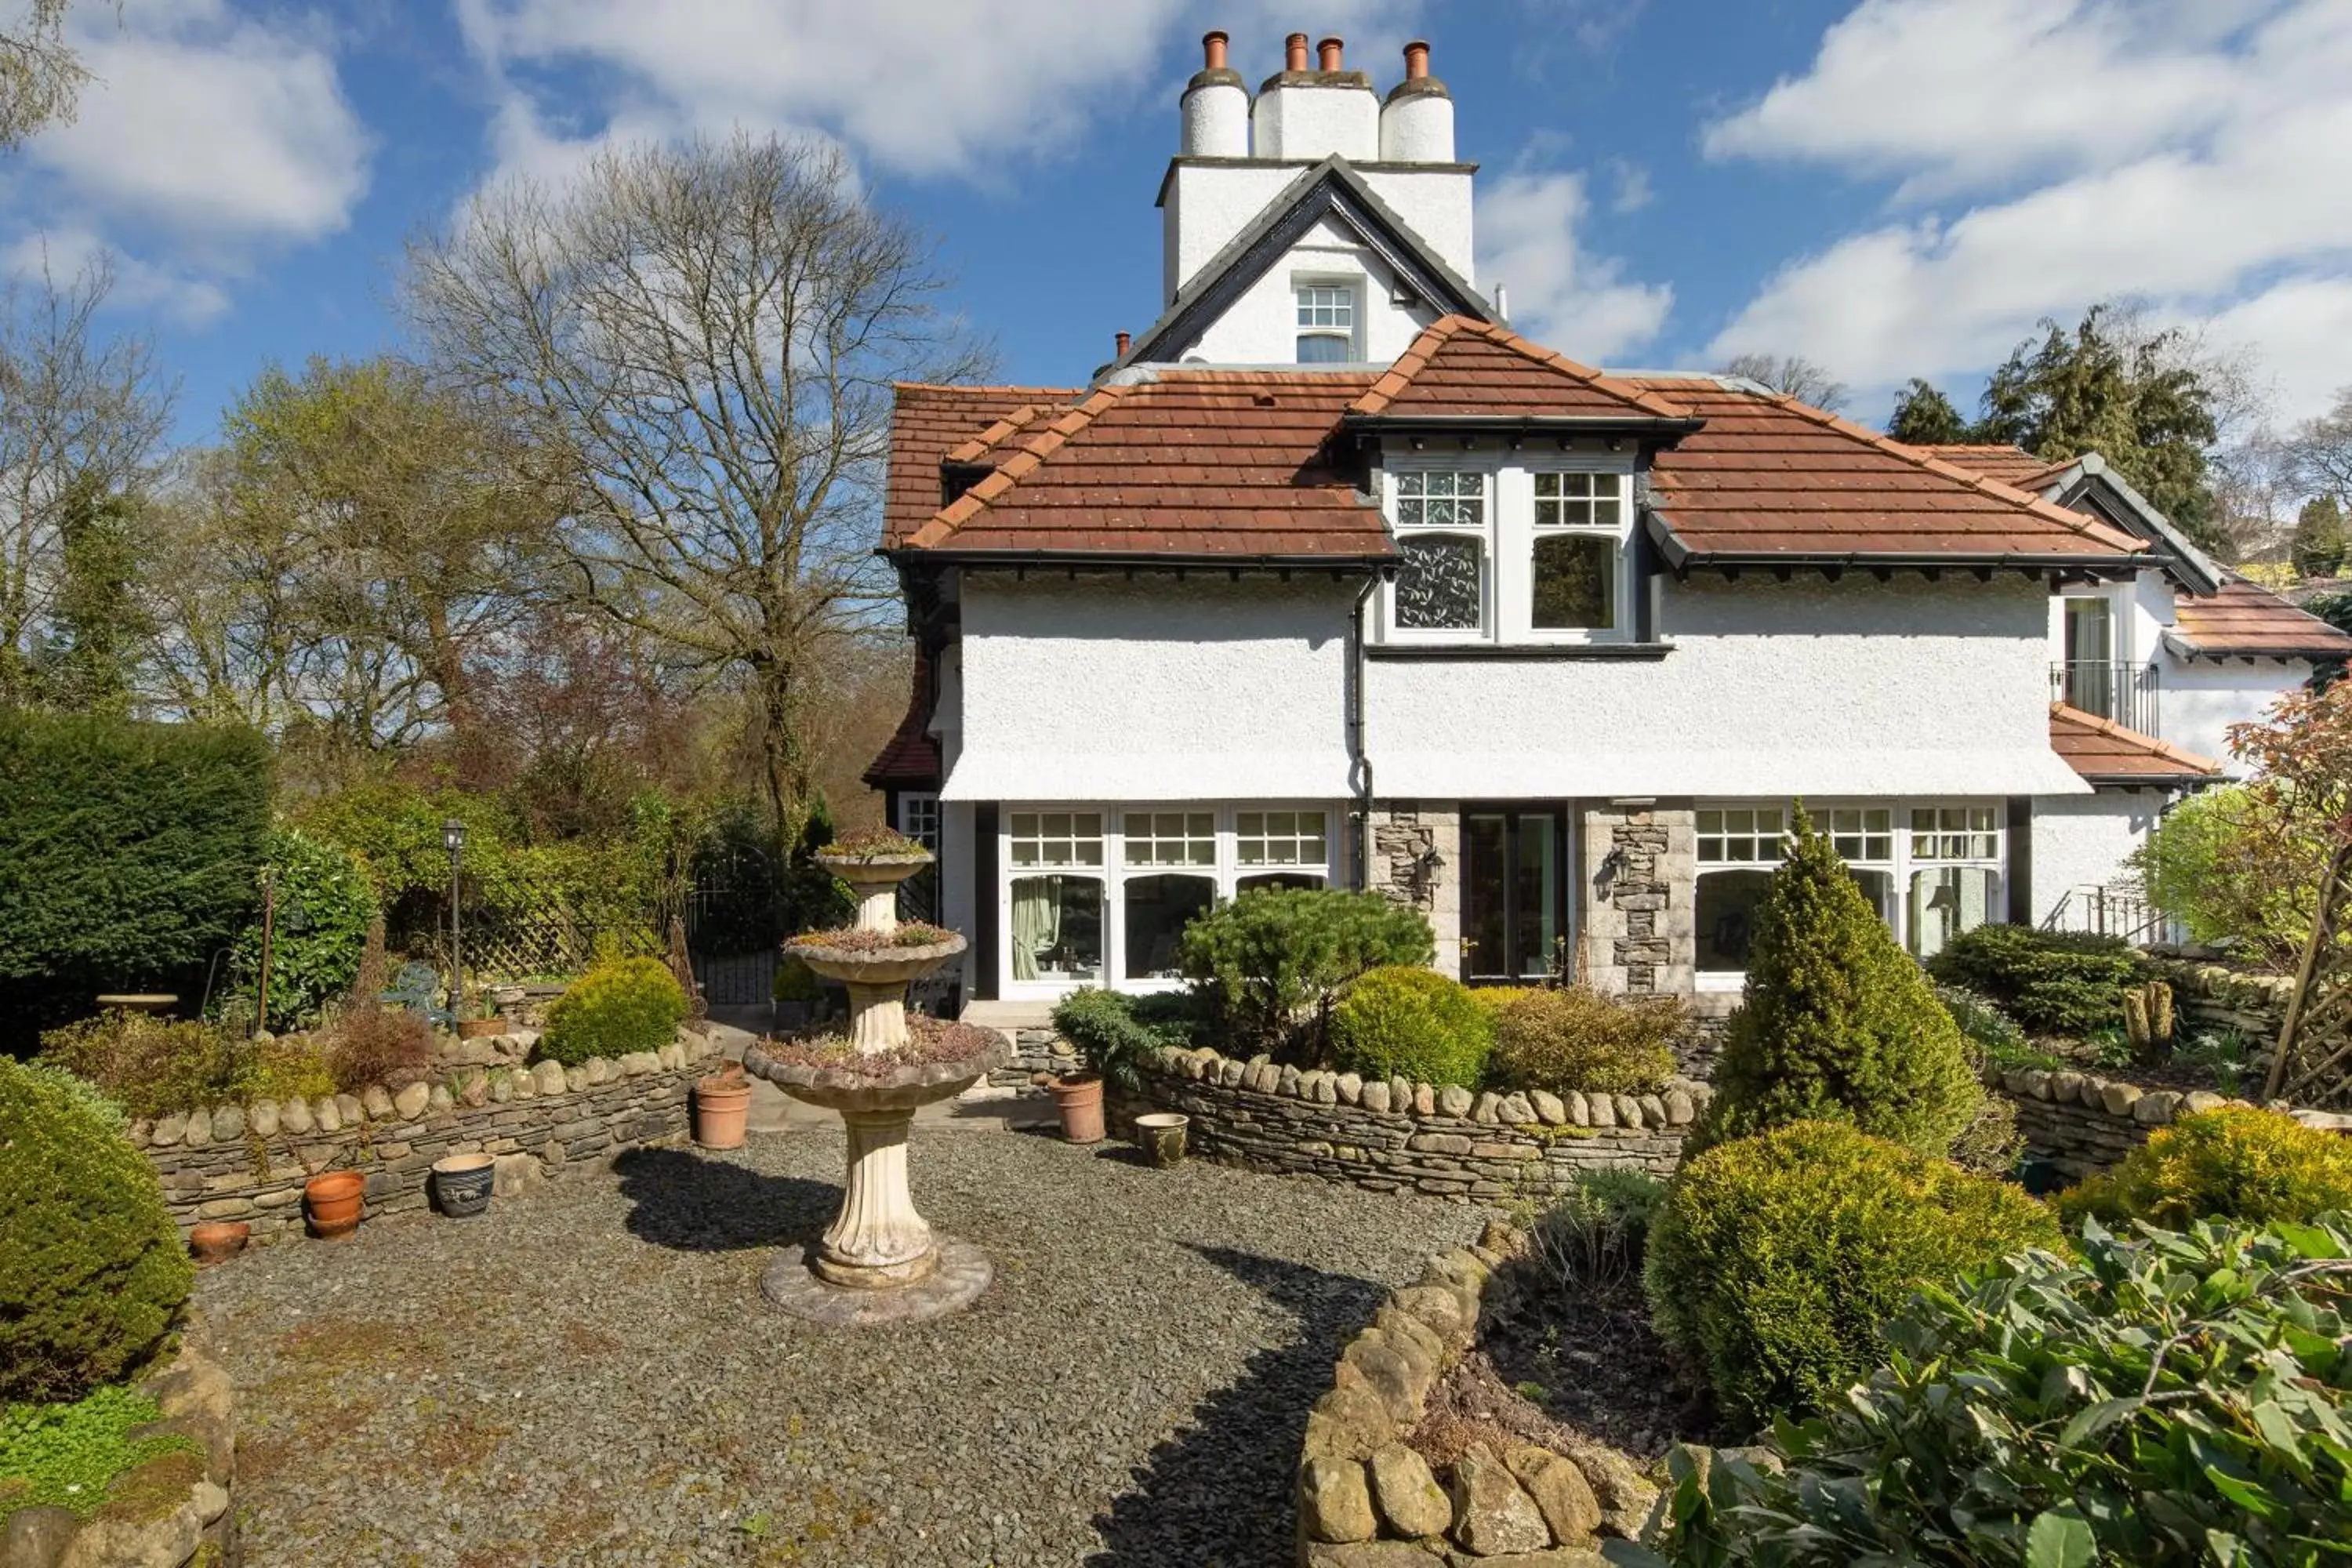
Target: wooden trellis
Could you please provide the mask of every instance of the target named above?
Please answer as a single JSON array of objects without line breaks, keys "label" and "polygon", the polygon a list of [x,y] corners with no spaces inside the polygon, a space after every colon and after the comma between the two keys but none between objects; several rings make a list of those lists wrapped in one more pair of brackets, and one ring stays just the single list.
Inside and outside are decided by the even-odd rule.
[{"label": "wooden trellis", "polygon": [[2333,1109],[2352,1105],[2352,840],[2338,845],[2322,878],[2314,926],[2300,963],[2263,1093],[2264,1101],[2284,1099],[2294,1104]]}]

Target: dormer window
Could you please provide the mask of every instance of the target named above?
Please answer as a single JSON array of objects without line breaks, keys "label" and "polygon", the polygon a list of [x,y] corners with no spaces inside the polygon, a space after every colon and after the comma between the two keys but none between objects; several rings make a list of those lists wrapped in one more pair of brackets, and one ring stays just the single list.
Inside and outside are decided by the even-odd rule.
[{"label": "dormer window", "polygon": [[1617,626],[1623,487],[1627,476],[1619,473],[1540,472],[1534,476],[1534,529],[1531,550],[1530,627],[1537,631],[1582,630],[1605,632]]},{"label": "dormer window", "polygon": [[1349,363],[1359,358],[1355,351],[1356,308],[1354,289],[1347,284],[1303,284],[1297,288],[1297,362],[1300,363]]}]

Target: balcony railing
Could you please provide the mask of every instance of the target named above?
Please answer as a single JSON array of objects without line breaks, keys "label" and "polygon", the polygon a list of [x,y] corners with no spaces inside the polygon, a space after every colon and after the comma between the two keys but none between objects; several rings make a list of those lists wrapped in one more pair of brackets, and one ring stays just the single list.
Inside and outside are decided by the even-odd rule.
[{"label": "balcony railing", "polygon": [[2159,735],[2158,688],[2155,666],[2068,660],[2052,665],[2053,699],[2149,736]]},{"label": "balcony railing", "polygon": [[2118,937],[2136,946],[2183,942],[2186,931],[2150,903],[2143,889],[2136,884],[2121,883],[2106,886],[2083,886],[2069,890],[2041,924],[2043,931],[2093,933]]}]

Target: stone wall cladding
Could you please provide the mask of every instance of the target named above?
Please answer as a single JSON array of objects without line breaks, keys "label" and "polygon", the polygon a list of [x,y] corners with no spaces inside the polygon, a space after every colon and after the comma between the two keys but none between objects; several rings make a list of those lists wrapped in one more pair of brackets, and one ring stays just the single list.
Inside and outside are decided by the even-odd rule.
[{"label": "stone wall cladding", "polygon": [[1599,1452],[1570,1458],[1527,1444],[1475,1445],[1441,1476],[1402,1439],[1420,1422],[1428,1397],[1474,1342],[1486,1289],[1504,1257],[1483,1244],[1432,1258],[1414,1284],[1396,1292],[1342,1351],[1332,1384],[1308,1415],[1295,1480],[1301,1568],[1402,1568],[1402,1564],[1472,1562],[1547,1568],[1600,1568],[1599,1536],[1638,1539],[1658,1493],[1624,1461]]},{"label": "stone wall cladding", "polygon": [[[1987,1085],[2007,1095],[2017,1105],[2019,1128],[2030,1156],[2044,1161],[2070,1184],[2117,1163],[2158,1130],[2182,1115],[2251,1103],[2206,1090],[2149,1090],[2126,1081],[2075,1071],[2019,1068],[1987,1075]],[[2287,1111],[2307,1125],[2352,1134],[2352,1117],[2302,1108]]]},{"label": "stone wall cladding", "polygon": [[2177,957],[2158,951],[2152,957],[2160,974],[2174,989],[2177,1013],[2182,1021],[2205,1027],[2234,1029],[2264,1051],[2274,1048],[2294,984],[2290,976],[2246,973],[2218,963]]},{"label": "stone wall cladding", "polygon": [[1584,973],[1593,987],[1606,994],[1690,995],[1694,989],[1696,863],[1695,813],[1685,805],[1653,805],[1644,806],[1597,805],[1583,809],[1579,837]]},{"label": "stone wall cladding", "polygon": [[1262,1056],[1244,1062],[1202,1048],[1169,1050],[1146,1071],[1141,1102],[1192,1118],[1187,1147],[1202,1156],[1262,1172],[1307,1175],[1385,1192],[1409,1190],[1470,1202],[1559,1191],[1591,1168],[1629,1168],[1669,1174],[1679,1162],[1682,1142],[1712,1094],[1704,1083],[1677,1078],[1660,1094],[1643,1096],[1484,1092],[1395,1080],[1366,1082],[1356,1074],[1283,1067]]},{"label": "stone wall cladding", "polygon": [[1459,810],[1454,803],[1393,800],[1377,805],[1370,814],[1370,852],[1367,858],[1369,886],[1398,903],[1422,910],[1430,920],[1436,944],[1436,967],[1445,973],[1459,975],[1462,905],[1462,864]]},{"label": "stone wall cladding", "polygon": [[162,1180],[167,1202],[184,1232],[204,1220],[245,1221],[257,1241],[300,1233],[306,1170],[353,1169],[366,1174],[365,1218],[425,1209],[431,1163],[452,1153],[486,1152],[498,1156],[497,1191],[503,1195],[571,1166],[602,1161],[625,1149],[677,1139],[688,1130],[689,1090],[715,1049],[706,1036],[687,1029],[664,1049],[567,1068],[546,1061],[531,1068],[478,1069],[465,1076],[454,1092],[447,1084],[415,1085],[395,1096],[379,1089],[311,1101],[261,1102],[134,1122],[131,1133]]}]

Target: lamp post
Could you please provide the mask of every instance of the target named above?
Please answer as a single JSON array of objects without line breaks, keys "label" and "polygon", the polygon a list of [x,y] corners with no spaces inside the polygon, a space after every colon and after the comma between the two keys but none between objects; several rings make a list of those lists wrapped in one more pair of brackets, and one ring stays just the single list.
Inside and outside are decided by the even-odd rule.
[{"label": "lamp post", "polygon": [[450,859],[450,907],[452,946],[452,973],[450,1001],[453,1026],[463,1014],[463,983],[460,908],[460,872],[466,829],[463,821],[453,817],[444,821],[442,837]]}]

